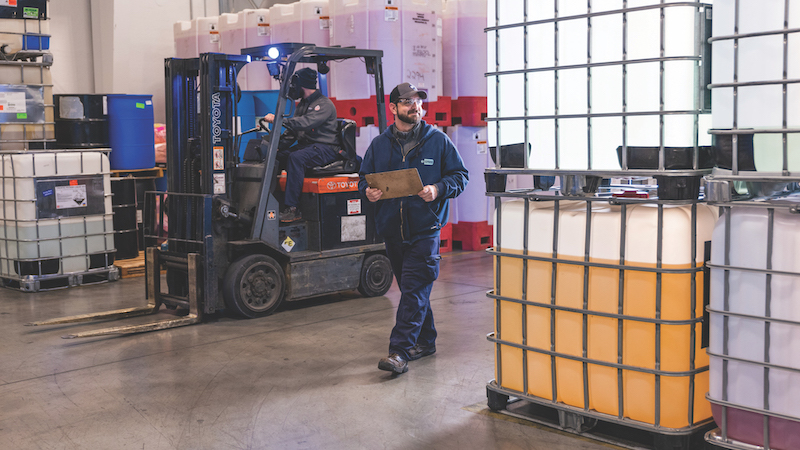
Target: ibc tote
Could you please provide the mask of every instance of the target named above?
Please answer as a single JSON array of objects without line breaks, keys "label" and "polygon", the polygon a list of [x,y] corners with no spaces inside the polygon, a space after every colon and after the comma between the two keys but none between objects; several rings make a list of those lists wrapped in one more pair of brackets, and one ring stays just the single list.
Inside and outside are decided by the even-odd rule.
[{"label": "ibc tote", "polygon": [[[330,45],[330,19],[328,11],[328,0],[302,0],[287,4],[276,4],[270,8],[271,43],[282,43],[295,42],[306,43],[324,47]],[[297,64],[295,71],[307,66],[317,71],[317,66],[310,64]],[[328,87],[319,86],[323,93]]]},{"label": "ibc tote", "polygon": [[[442,0],[331,0],[332,29],[331,45],[353,46],[383,51],[383,76],[386,93],[402,82],[409,82],[428,93],[428,101],[435,101],[442,93]],[[333,94],[338,99],[366,99],[375,95],[373,81],[362,76],[363,64],[360,70],[354,65],[342,65],[344,74],[356,74],[355,78],[350,82],[348,75],[340,76],[338,81],[334,81]],[[334,75],[330,78],[335,79],[338,64],[333,64]]]},{"label": "ibc tote", "polygon": [[800,436],[800,365],[797,356],[800,352],[800,308],[796,302],[800,287],[800,216],[789,211],[800,203],[800,196],[788,197],[789,204],[769,208],[759,205],[728,206],[714,228],[712,243],[710,302],[711,325],[710,348],[711,362],[709,398],[716,423],[725,429],[728,438],[752,445],[763,445],[768,441],[770,448],[784,450],[795,448]]},{"label": "ibc tote", "polygon": [[711,417],[710,406],[704,397],[708,382],[708,357],[701,348],[704,242],[710,239],[717,213],[705,204],[673,205],[656,203],[610,204],[606,198],[576,199],[538,195],[534,200],[511,199],[501,203],[495,223],[495,268],[496,330],[492,341],[497,344],[496,381],[498,388],[517,393],[526,399],[605,414],[608,419],[634,420],[642,427],[654,426],[688,430]]},{"label": "ibc tote", "polygon": [[[219,19],[220,41],[220,52],[227,54],[240,54],[242,49],[267,45],[271,44],[270,33],[270,9],[246,9],[235,14],[222,14]],[[237,79],[240,89],[245,90],[269,90],[273,88],[273,83],[265,62],[254,61],[244,66],[239,72]]]},{"label": "ibc tote", "polygon": [[0,277],[5,286],[18,287],[22,290],[35,291],[44,288],[45,281],[55,278],[62,279],[69,285],[75,284],[75,280],[64,277],[100,269],[108,270],[114,262],[114,251],[109,160],[102,151],[43,151],[13,152],[0,155],[0,200],[6,206],[0,210]]}]

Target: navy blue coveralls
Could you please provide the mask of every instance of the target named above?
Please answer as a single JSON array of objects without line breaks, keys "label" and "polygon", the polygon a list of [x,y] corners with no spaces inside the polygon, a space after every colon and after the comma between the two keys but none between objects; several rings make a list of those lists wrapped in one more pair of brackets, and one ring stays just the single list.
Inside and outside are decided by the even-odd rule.
[{"label": "navy blue coveralls", "polygon": [[313,167],[325,165],[337,160],[339,156],[337,145],[337,114],[334,104],[317,90],[308,97],[301,100],[297,107],[295,116],[283,121],[287,128],[297,132],[298,140],[297,145],[287,150],[281,150],[278,155],[278,159],[284,161],[287,174],[284,203],[288,206],[298,206],[306,170]]},{"label": "navy blue coveralls", "polygon": [[447,222],[449,214],[449,199],[454,198],[464,190],[468,181],[468,173],[455,146],[446,134],[422,121],[419,142],[404,157],[400,141],[393,134],[394,125],[373,140],[364,157],[360,172],[359,189],[363,195],[368,186],[364,174],[409,168],[417,168],[423,185],[435,184],[438,190],[438,197],[431,202],[426,202],[418,196],[380,200],[376,202],[376,231],[384,239],[388,256],[401,293],[395,324],[390,337],[389,353],[395,353],[409,361],[408,351],[418,345],[422,347],[434,347],[437,335],[430,303],[430,295],[433,284],[439,273],[439,231]]}]

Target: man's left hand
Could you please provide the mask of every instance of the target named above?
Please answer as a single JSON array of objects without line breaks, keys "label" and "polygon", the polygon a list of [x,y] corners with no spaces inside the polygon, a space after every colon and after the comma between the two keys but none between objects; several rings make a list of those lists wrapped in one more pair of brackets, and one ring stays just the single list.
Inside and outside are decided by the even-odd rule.
[{"label": "man's left hand", "polygon": [[434,185],[426,185],[417,195],[421,197],[425,202],[430,202],[436,199],[438,195],[438,188]]}]

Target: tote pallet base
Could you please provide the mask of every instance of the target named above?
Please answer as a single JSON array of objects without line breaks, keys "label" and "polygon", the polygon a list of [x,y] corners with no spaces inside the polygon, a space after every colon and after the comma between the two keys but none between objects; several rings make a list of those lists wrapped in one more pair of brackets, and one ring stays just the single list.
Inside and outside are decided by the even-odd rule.
[{"label": "tote pallet base", "polygon": [[47,290],[59,289],[119,280],[120,276],[120,272],[118,268],[114,266],[101,269],[95,269],[85,272],[65,274],[36,276],[27,276],[23,278],[15,278],[0,276],[0,285],[7,288],[16,289],[26,292],[36,292]]},{"label": "tote pallet base", "polygon": [[707,442],[713,444],[715,448],[721,448],[735,450],[764,450],[763,446],[756,445],[745,443],[728,438],[729,439],[724,439],[720,428],[716,428],[706,433],[705,438]]},{"label": "tote pallet base", "polygon": [[517,397],[518,393],[498,387],[494,380],[487,384],[487,405],[492,411],[537,423],[555,429],[629,449],[642,450],[710,450],[718,448],[704,441],[704,434],[715,426],[711,419],[690,428],[678,430],[657,427],[644,423],[622,419],[533,397]]}]

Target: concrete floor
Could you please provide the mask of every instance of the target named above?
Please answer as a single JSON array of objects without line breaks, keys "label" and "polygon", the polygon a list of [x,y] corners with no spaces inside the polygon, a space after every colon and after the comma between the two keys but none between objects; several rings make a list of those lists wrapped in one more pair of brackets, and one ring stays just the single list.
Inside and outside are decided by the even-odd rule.
[{"label": "concrete floor", "polygon": [[[29,294],[2,288],[0,297],[0,449],[509,449],[586,450],[619,448],[488,411],[484,386],[494,375],[494,354],[485,334],[493,330],[493,303],[484,295],[492,284],[492,259],[483,252],[446,253],[431,297],[439,335],[436,355],[411,363],[409,372],[398,377],[377,369],[378,360],[386,354],[399,293],[395,284],[385,297],[362,298],[355,293],[286,305],[272,316],[248,321],[219,316],[203,324],[131,336],[74,340],[59,339],[64,334],[108,326],[96,323],[35,328],[22,326],[29,321],[139,305],[144,301],[144,278],[129,278],[117,282]],[[123,321],[128,323],[154,320],[150,317]]]}]

